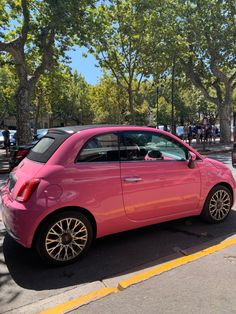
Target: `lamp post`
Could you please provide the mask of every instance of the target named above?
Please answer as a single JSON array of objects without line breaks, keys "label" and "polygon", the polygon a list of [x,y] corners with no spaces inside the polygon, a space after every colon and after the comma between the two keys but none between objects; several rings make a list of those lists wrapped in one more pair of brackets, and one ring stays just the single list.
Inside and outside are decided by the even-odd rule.
[{"label": "lamp post", "polygon": [[156,126],[158,129],[159,123],[158,125],[159,115],[159,87],[157,84],[156,89]]},{"label": "lamp post", "polygon": [[159,97],[162,92],[162,88],[164,87],[163,83],[162,85],[160,79],[156,81],[156,85],[154,82],[152,85],[153,86],[155,86],[156,98],[155,96],[156,112],[156,127],[158,128],[160,123],[159,110]]},{"label": "lamp post", "polygon": [[172,73],[171,90],[171,133],[174,134],[175,134],[175,130],[174,113],[174,92],[175,92],[174,88],[175,70],[176,61],[175,54],[173,58]]}]

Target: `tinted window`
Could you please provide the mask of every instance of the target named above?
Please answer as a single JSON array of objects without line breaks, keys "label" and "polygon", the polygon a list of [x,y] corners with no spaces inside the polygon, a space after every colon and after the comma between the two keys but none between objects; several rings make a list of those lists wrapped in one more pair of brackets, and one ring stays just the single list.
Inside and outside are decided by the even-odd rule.
[{"label": "tinted window", "polygon": [[124,132],[121,137],[120,150],[120,156],[121,160],[126,161],[130,161],[141,160],[146,161],[157,160],[161,161],[162,160],[186,160],[188,157],[188,150],[180,143],[171,138],[164,135],[155,133],[147,132]]},{"label": "tinted window", "polygon": [[42,140],[37,143],[32,149],[33,152],[40,153],[42,154],[46,152],[52,144],[53,144],[54,140],[53,138],[42,138]]},{"label": "tinted window", "polygon": [[63,142],[70,136],[73,134],[53,133],[48,133],[47,136],[43,137],[31,150],[27,156],[28,159],[39,162],[44,163],[46,163],[49,159]]},{"label": "tinted window", "polygon": [[82,149],[77,159],[78,162],[95,162],[114,161],[118,161],[119,159],[118,146],[118,136],[115,134],[105,134],[93,138],[88,141]]}]

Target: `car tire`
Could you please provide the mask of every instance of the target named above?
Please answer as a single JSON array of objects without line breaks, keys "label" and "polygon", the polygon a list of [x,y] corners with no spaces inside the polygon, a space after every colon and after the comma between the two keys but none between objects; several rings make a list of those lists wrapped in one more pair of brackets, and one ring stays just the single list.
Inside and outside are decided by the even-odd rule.
[{"label": "car tire", "polygon": [[42,260],[49,265],[58,266],[63,266],[74,262],[80,258],[87,251],[91,244],[93,239],[93,231],[91,223],[81,212],[69,211],[60,213],[59,213],[49,217],[39,228],[35,241],[35,246],[38,253]]},{"label": "car tire", "polygon": [[210,192],[206,200],[202,211],[201,216],[206,222],[211,223],[218,223],[222,222],[226,219],[230,212],[232,205],[232,201],[233,199],[231,191],[226,187],[222,185],[216,185]]}]

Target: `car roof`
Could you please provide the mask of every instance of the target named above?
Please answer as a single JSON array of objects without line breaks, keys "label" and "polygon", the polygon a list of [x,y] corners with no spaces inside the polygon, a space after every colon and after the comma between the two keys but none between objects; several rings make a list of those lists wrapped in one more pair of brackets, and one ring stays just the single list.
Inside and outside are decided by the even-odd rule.
[{"label": "car roof", "polygon": [[56,133],[67,134],[71,134],[79,132],[79,131],[91,129],[100,128],[123,127],[143,127],[141,126],[121,125],[103,124],[98,124],[96,125],[84,125],[68,126],[64,127],[50,128],[48,131],[48,133]]}]

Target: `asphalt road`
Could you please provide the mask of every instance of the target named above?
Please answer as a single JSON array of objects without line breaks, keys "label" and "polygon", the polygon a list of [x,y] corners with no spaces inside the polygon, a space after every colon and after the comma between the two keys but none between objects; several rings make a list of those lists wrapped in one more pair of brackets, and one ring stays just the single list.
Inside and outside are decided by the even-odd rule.
[{"label": "asphalt road", "polygon": [[[99,239],[93,246],[84,259],[72,265],[61,268],[48,268],[42,265],[34,251],[23,248],[12,240],[5,232],[3,226],[0,221],[0,313],[23,313],[26,305],[58,295],[58,303],[61,295],[76,288],[86,289],[87,286],[97,282],[103,283],[107,280],[114,278],[118,274],[128,274],[135,269],[143,270],[148,266],[156,265],[161,261],[168,261],[175,257],[181,256],[185,250],[200,250],[209,246],[209,242],[216,244],[236,233],[236,212],[234,209],[225,223],[217,225],[207,225],[195,217],[157,225]],[[155,279],[146,282],[131,288],[119,295],[123,295],[130,290],[131,294],[127,296],[126,304],[135,310],[131,312],[143,313],[146,306],[145,299],[149,302],[156,299],[154,294],[148,300],[149,292],[143,294],[148,283],[156,285]],[[102,302],[109,302],[111,296],[81,308],[78,312],[92,313],[92,306],[98,305],[96,313],[118,313],[120,298],[118,294],[111,297],[115,299],[114,308],[105,306]],[[229,165],[231,156],[227,153],[214,155],[212,157],[222,161]],[[188,280],[181,275],[180,268],[173,271],[172,280],[184,280]],[[200,290],[199,276],[204,275],[198,270],[200,275],[192,276],[188,284],[193,281],[193,285],[198,285]],[[168,292],[167,285],[164,292],[159,285],[158,296],[162,301]],[[144,307],[137,308],[138,301],[141,297]],[[157,313],[153,307],[147,313]],[[31,307],[30,313],[38,313],[38,308],[33,311]],[[126,308],[123,312],[132,313]],[[189,287],[186,282],[186,290]]]}]

